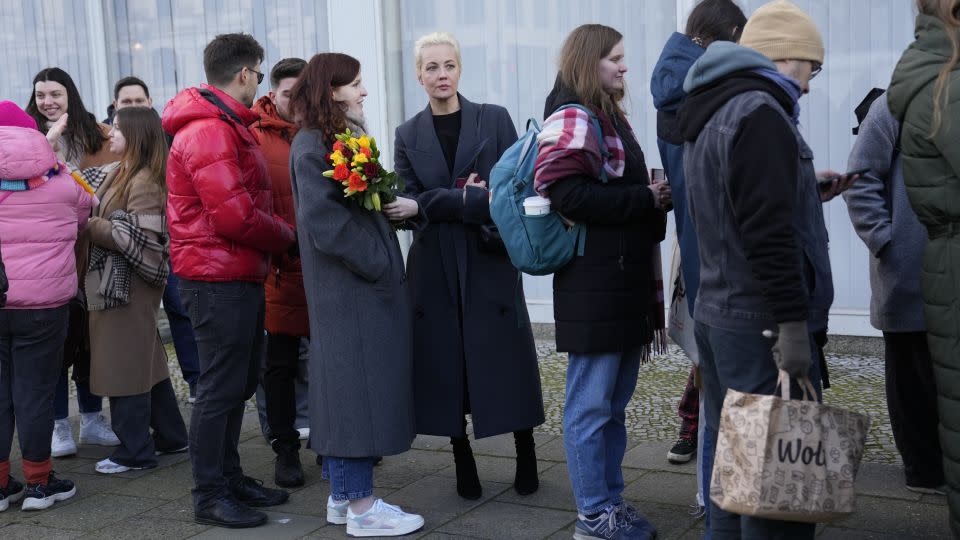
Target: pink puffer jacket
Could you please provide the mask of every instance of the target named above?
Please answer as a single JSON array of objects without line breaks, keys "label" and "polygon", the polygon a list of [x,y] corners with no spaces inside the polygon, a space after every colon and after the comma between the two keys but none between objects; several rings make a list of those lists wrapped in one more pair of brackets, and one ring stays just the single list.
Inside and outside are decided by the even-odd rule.
[{"label": "pink puffer jacket", "polygon": [[[80,230],[85,226],[95,199],[74,180],[65,165],[61,171],[43,184],[27,191],[0,191],[0,238],[2,242],[2,256],[9,282],[9,289],[5,309],[36,309],[57,307],[66,303],[76,294],[78,285],[74,248]],[[24,180],[44,175],[57,164],[56,156],[42,133],[33,129],[18,127],[0,127],[0,180]]]}]

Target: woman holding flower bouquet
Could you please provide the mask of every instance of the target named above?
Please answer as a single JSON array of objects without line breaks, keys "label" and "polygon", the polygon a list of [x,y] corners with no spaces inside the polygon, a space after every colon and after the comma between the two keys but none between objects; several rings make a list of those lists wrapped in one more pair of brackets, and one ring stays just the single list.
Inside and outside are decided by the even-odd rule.
[{"label": "woman holding flower bouquet", "polygon": [[312,449],[323,456],[323,469],[332,486],[327,503],[327,522],[347,525],[348,536],[393,536],[407,534],[423,527],[424,519],[373,497],[373,469],[375,456],[399,454],[409,449],[414,435],[411,327],[402,254],[394,231],[381,209],[397,207],[394,175],[383,170],[375,140],[366,135],[363,112],[364,88],[357,59],[336,52],[314,55],[291,92],[290,105],[300,129],[291,146],[291,181],[296,205],[300,253],[310,322],[309,384]]},{"label": "woman holding flower bouquet", "polygon": [[[471,103],[457,92],[462,65],[458,40],[446,32],[421,37],[414,46],[418,79],[430,99],[426,108],[396,129],[395,161],[397,172],[419,204],[426,226],[416,232],[408,260],[414,316],[414,379],[417,433],[450,436],[454,451],[458,494],[467,499],[480,499],[482,490],[466,430],[465,414],[471,415],[475,438],[513,432],[517,454],[514,488],[521,495],[532,494],[539,486],[532,428],[545,421],[537,359],[520,273],[512,265],[489,215],[487,182],[491,169],[504,151],[518,139],[510,114],[502,106]],[[387,211],[392,218],[408,218],[412,215]]]}]

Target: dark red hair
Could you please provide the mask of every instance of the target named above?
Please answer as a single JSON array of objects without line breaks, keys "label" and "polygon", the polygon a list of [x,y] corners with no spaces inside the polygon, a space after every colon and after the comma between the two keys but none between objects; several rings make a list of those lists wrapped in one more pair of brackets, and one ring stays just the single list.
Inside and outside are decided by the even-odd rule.
[{"label": "dark red hair", "polygon": [[297,123],[302,129],[317,129],[322,132],[327,143],[332,144],[335,134],[345,131],[347,124],[345,109],[336,103],[333,98],[333,88],[351,84],[360,72],[360,62],[351,56],[340,53],[321,53],[313,56],[303,70],[297,82],[291,90],[290,106]]}]

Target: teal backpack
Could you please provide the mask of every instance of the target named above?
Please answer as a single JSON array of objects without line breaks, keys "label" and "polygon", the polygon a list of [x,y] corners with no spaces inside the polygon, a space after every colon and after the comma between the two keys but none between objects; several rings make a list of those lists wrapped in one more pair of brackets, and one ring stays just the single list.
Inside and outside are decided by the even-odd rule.
[{"label": "teal backpack", "polygon": [[[501,157],[490,172],[489,185],[492,194],[489,209],[491,217],[496,225],[513,265],[522,272],[532,275],[547,275],[555,272],[568,263],[575,255],[582,256],[585,248],[586,230],[584,224],[570,223],[554,210],[545,215],[526,215],[523,206],[524,198],[538,195],[534,190],[534,175],[538,149],[537,137],[542,130],[534,118],[527,121],[527,131]],[[597,133],[604,162],[609,156],[598,118],[592,111],[580,105],[567,105],[556,109],[561,110],[574,107],[582,110],[588,114]],[[600,181],[606,182],[608,178],[602,166]]]}]

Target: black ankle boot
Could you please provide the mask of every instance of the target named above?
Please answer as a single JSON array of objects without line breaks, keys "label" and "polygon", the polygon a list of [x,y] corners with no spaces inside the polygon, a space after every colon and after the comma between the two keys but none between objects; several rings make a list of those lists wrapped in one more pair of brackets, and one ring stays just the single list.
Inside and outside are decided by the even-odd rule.
[{"label": "black ankle boot", "polygon": [[478,476],[475,460],[468,440],[466,436],[463,437],[452,437],[451,440],[453,447],[456,471],[457,491],[462,498],[470,500],[476,500],[482,497],[482,488]]},{"label": "black ankle boot", "polygon": [[514,487],[517,493],[524,496],[529,495],[535,492],[539,489],[539,485],[537,461],[535,450],[535,445],[532,429],[514,432],[515,446],[517,454]]},{"label": "black ankle boot", "polygon": [[288,443],[284,444],[274,440],[273,447],[277,455],[275,465],[275,482],[278,486],[285,487],[296,487],[303,486],[305,482],[304,474],[301,463],[299,453],[299,443],[293,444]]}]

